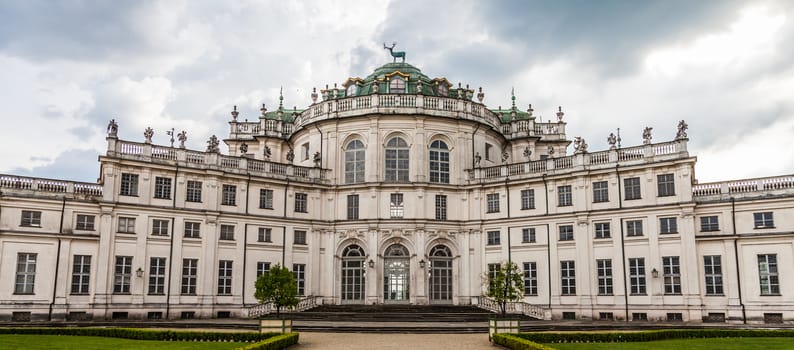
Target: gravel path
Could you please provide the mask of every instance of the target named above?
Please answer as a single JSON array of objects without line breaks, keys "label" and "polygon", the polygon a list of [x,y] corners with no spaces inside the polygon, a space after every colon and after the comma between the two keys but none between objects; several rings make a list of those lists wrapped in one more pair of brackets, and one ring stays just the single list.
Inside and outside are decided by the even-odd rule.
[{"label": "gravel path", "polygon": [[395,334],[349,333],[327,333],[301,332],[299,345],[289,348],[297,350],[314,350],[318,349],[329,350],[387,349],[408,350],[420,349],[451,350],[497,349],[489,343],[487,334]]}]

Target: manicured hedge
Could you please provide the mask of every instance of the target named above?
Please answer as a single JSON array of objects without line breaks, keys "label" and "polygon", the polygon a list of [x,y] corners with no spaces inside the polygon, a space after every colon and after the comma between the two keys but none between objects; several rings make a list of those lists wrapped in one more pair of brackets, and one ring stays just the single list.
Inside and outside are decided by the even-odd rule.
[{"label": "manicured hedge", "polygon": [[298,343],[299,337],[299,333],[287,333],[274,336],[265,340],[236,349],[239,350],[279,350],[284,349],[290,346]]},{"label": "manicured hedge", "polygon": [[550,347],[517,337],[513,334],[507,333],[497,333],[492,335],[492,339],[493,343],[500,345],[512,350],[556,350]]},{"label": "manicured hedge", "polygon": [[598,342],[602,343],[615,342],[641,342],[672,339],[705,338],[762,337],[794,337],[794,330],[773,330],[751,329],[671,329],[667,330],[656,330],[633,332],[617,332],[611,333],[589,332],[563,333],[547,333],[543,332],[533,333],[518,333],[513,335],[536,343],[541,343],[545,344],[556,343]]},{"label": "manicured hedge", "polygon": [[125,328],[84,328],[73,327],[31,328],[23,327],[21,328],[0,328],[0,334],[22,334],[45,335],[63,335],[108,337],[141,340],[178,341],[241,342],[257,342],[277,336],[282,335],[280,333],[236,332],[211,332],[189,331],[178,331],[147,329]]}]

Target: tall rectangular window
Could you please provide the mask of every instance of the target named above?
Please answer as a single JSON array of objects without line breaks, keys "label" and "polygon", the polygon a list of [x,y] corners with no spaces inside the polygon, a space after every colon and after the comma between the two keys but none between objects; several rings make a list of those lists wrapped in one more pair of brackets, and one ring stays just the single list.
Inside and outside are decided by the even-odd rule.
[{"label": "tall rectangular window", "polygon": [[41,211],[22,210],[21,215],[21,219],[20,226],[27,227],[41,227]]},{"label": "tall rectangular window", "polygon": [[272,232],[272,228],[260,227],[258,230],[258,242],[272,242],[271,234]]},{"label": "tall rectangular window", "polygon": [[537,272],[537,267],[536,262],[524,262],[523,267],[524,295],[538,295]]},{"label": "tall rectangular window", "polygon": [[115,256],[114,277],[114,282],[113,293],[118,294],[129,294],[132,274],[132,256]]},{"label": "tall rectangular window", "polygon": [[597,182],[593,182],[592,186],[593,192],[593,203],[609,202],[608,187],[608,181],[599,181]]},{"label": "tall rectangular window", "polygon": [[14,294],[34,294],[37,254],[35,253],[18,253],[17,258],[17,264],[15,284]]},{"label": "tall rectangular window", "polygon": [[293,264],[293,272],[298,288],[298,295],[302,296],[305,295],[305,264]]},{"label": "tall rectangular window", "polygon": [[231,295],[232,291],[232,281],[233,265],[233,261],[229,260],[219,260],[218,279],[218,295]]},{"label": "tall rectangular window", "polygon": [[153,295],[161,295],[165,293],[166,264],[166,257],[150,257],[149,275],[149,279],[148,294]]},{"label": "tall rectangular window", "polygon": [[258,278],[269,271],[270,269],[270,262],[266,262],[259,261],[257,264],[256,274],[257,278]]},{"label": "tall rectangular window", "polygon": [[307,143],[302,144],[301,148],[302,150],[302,154],[303,160],[309,160],[310,158],[310,149],[308,141]]},{"label": "tall rectangular window", "polygon": [[501,267],[501,264],[497,263],[490,263],[487,265],[488,271],[488,275],[489,291],[493,291],[496,279],[497,276]]},{"label": "tall rectangular window", "polygon": [[126,196],[138,196],[138,174],[122,173],[121,178],[120,186],[120,190],[119,194]]},{"label": "tall rectangular window", "polygon": [[780,295],[779,279],[776,254],[759,254],[757,257],[759,273],[761,295]]},{"label": "tall rectangular window", "polygon": [[485,156],[485,160],[489,160],[489,161],[493,159],[493,157],[491,153],[493,153],[493,147],[491,144],[487,143],[485,143],[485,152],[484,150]]},{"label": "tall rectangular window", "polygon": [[671,234],[678,233],[677,224],[677,219],[674,217],[669,217],[665,218],[660,218],[660,234]]},{"label": "tall rectangular window", "polygon": [[196,290],[198,273],[198,259],[191,259],[183,259],[182,270],[181,290],[181,294],[186,295],[196,295]]},{"label": "tall rectangular window", "polygon": [[198,181],[188,180],[186,186],[186,202],[202,202],[202,182]]},{"label": "tall rectangular window", "polygon": [[560,263],[561,269],[560,273],[561,277],[561,295],[576,295],[575,265],[575,261],[569,260],[571,261],[561,261]]},{"label": "tall rectangular window", "polygon": [[641,199],[640,177],[633,177],[631,178],[624,178],[624,189],[625,193],[624,198],[626,200],[632,200]]},{"label": "tall rectangular window", "polygon": [[200,238],[200,226],[201,226],[200,222],[191,222],[187,221],[183,224],[185,225],[184,233],[184,237],[187,238]]},{"label": "tall rectangular window", "polygon": [[719,231],[719,225],[718,216],[701,216],[700,219],[700,230],[703,232],[708,232]]},{"label": "tall rectangular window", "polygon": [[306,245],[307,243],[307,238],[306,236],[307,232],[303,230],[295,230],[294,232],[294,236],[293,243],[297,245]]},{"label": "tall rectangular window", "polygon": [[155,181],[154,198],[163,199],[171,199],[171,193],[172,179],[165,177],[155,177]]},{"label": "tall rectangular window", "polygon": [[118,223],[117,232],[122,233],[134,234],[135,232],[135,218],[129,217],[119,217],[118,219]]},{"label": "tall rectangular window", "polygon": [[222,187],[222,194],[221,205],[232,206],[236,206],[236,185],[231,185],[223,184]]},{"label": "tall rectangular window", "polygon": [[665,294],[672,295],[677,295],[681,294],[681,283],[680,260],[678,256],[667,256],[662,258],[662,268]]},{"label": "tall rectangular window", "polygon": [[85,255],[73,255],[73,263],[71,287],[71,294],[88,294],[89,292],[91,261],[91,256]]},{"label": "tall rectangular window", "polygon": [[91,215],[82,215],[78,214],[76,218],[75,230],[79,230],[91,231],[95,230],[95,216]]},{"label": "tall rectangular window", "polygon": [[612,259],[596,259],[597,264],[598,292],[599,295],[613,295],[613,286],[612,263]]},{"label": "tall rectangular window", "polygon": [[300,213],[307,213],[308,211],[307,194],[305,193],[295,193],[295,196],[294,211]]},{"label": "tall rectangular window", "polygon": [[359,219],[359,194],[347,195],[347,220],[355,220]]},{"label": "tall rectangular window", "polygon": [[574,236],[573,227],[572,225],[561,225],[558,227],[559,233],[559,241],[570,241],[574,240]]},{"label": "tall rectangular window", "polygon": [[643,236],[643,231],[642,220],[627,220],[626,223],[626,235],[630,237]]},{"label": "tall rectangular window", "polygon": [[535,243],[536,241],[536,232],[535,228],[523,228],[522,231],[522,243]]},{"label": "tall rectangular window", "polygon": [[487,231],[487,245],[500,245],[500,231]]},{"label": "tall rectangular window", "polygon": [[774,228],[773,212],[758,212],[753,214],[754,216],[754,228]]},{"label": "tall rectangular window", "polygon": [[558,189],[558,206],[562,207],[563,206],[572,206],[572,187],[569,185],[562,186],[558,186],[557,191]]},{"label": "tall rectangular window", "polygon": [[674,174],[662,174],[657,176],[658,196],[662,197],[663,196],[675,196],[675,189]]},{"label": "tall rectangular window", "polygon": [[234,239],[235,233],[235,225],[223,224],[221,226],[220,224],[220,229],[219,240],[233,241],[235,238]]},{"label": "tall rectangular window", "polygon": [[152,221],[152,235],[161,236],[167,236],[169,233],[169,228],[170,220],[154,219]]},{"label": "tall rectangular window", "polygon": [[646,295],[646,278],[645,269],[644,258],[629,258],[629,268],[630,290],[630,294],[635,295]]},{"label": "tall rectangular window", "polygon": [[492,194],[487,194],[487,213],[495,213],[500,211],[499,194],[497,193],[490,193]]},{"label": "tall rectangular window", "polygon": [[443,220],[447,220],[447,195],[435,195],[435,219],[443,221]]},{"label": "tall rectangular window", "polygon": [[390,198],[390,218],[403,218],[404,212],[403,193],[391,193]]},{"label": "tall rectangular window", "polygon": [[521,190],[521,210],[525,210],[534,209],[535,207],[535,202],[534,189],[524,189],[526,190]]},{"label": "tall rectangular window", "polygon": [[270,189],[260,189],[259,202],[259,208],[262,209],[273,209],[273,199],[274,191]]},{"label": "tall rectangular window", "polygon": [[721,256],[717,255],[712,256],[704,256],[704,265],[705,287],[706,295],[723,295],[723,287],[721,265]]},{"label": "tall rectangular window", "polygon": [[611,236],[610,223],[608,222],[600,222],[594,224],[595,228],[595,238],[598,239],[610,238]]}]

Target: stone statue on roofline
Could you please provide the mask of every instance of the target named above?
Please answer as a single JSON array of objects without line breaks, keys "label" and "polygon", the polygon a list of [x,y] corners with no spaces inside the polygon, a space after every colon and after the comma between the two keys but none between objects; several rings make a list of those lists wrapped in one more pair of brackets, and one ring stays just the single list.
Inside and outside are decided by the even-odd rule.
[{"label": "stone statue on roofline", "polygon": [[264,148],[264,158],[268,160],[270,159],[272,154],[271,152],[271,148],[267,145],[265,145]]},{"label": "stone statue on roofline", "polygon": [[504,163],[508,160],[509,156],[509,152],[508,154],[507,150],[503,150],[502,155],[501,153],[502,163]]},{"label": "stone statue on roofline", "polygon": [[108,137],[113,138],[117,138],[118,129],[118,125],[115,120],[116,119],[111,119],[108,124],[107,129]]},{"label": "stone statue on roofline", "polygon": [[185,143],[187,140],[186,130],[185,132],[184,130],[177,134],[177,137],[180,143],[179,146],[179,148],[184,149],[185,147]]},{"label": "stone statue on roofline", "polygon": [[214,153],[218,153],[220,152],[219,147],[219,142],[218,138],[214,135],[212,135],[207,142],[208,146],[207,147],[207,152]]},{"label": "stone statue on roofline", "polygon": [[523,152],[523,155],[529,162],[532,152],[529,147],[530,146],[526,146]]},{"label": "stone statue on roofline", "polygon": [[651,127],[645,127],[643,131],[642,138],[643,136],[643,144],[651,144],[652,136],[651,132],[653,128]]},{"label": "stone statue on roofline", "polygon": [[289,150],[286,155],[287,162],[288,161],[291,165],[293,162],[295,157],[293,149],[289,149]]},{"label": "stone statue on roofline", "polygon": [[611,132],[607,139],[607,141],[610,147],[609,149],[612,150],[616,149],[616,145],[617,139],[615,134]]},{"label": "stone statue on roofline", "polygon": [[688,129],[688,125],[684,120],[680,120],[677,127],[677,131],[676,135],[675,140],[680,140],[687,139],[688,137],[686,131]]},{"label": "stone statue on roofline", "polygon": [[588,152],[587,151],[588,145],[585,140],[584,138],[577,136],[574,141],[575,154],[584,153]]},{"label": "stone statue on roofline", "polygon": [[152,128],[151,127],[147,127],[144,132],[145,139],[145,143],[147,144],[151,144],[152,143],[152,139],[154,132]]},{"label": "stone statue on roofline", "polygon": [[315,152],[313,156],[313,160],[315,164],[316,167],[320,167],[321,165],[321,156],[320,152]]},{"label": "stone statue on roofline", "polygon": [[482,158],[479,153],[480,152],[476,152],[474,159],[475,167],[479,167]]}]

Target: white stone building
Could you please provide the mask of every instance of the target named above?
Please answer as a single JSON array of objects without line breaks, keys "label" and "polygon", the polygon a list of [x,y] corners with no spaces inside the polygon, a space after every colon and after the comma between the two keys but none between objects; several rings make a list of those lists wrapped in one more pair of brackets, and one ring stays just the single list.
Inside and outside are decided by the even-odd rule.
[{"label": "white stone building", "polygon": [[582,139],[571,156],[561,109],[555,121],[539,123],[531,112],[515,107],[491,109],[482,104],[483,92],[429,77],[408,63],[388,63],[365,78],[350,78],[340,86],[312,93],[313,102],[307,109],[264,109],[256,122],[241,122],[233,110],[226,156],[219,153],[217,139],[210,140],[206,151],[156,145],[118,139],[115,122],[109,129],[107,153],[100,157],[100,178],[97,184],[0,175],[0,281],[0,320],[241,317],[246,307],[254,305],[254,280],[274,263],[286,266],[296,274],[301,294],[324,303],[484,304],[484,276],[496,265],[511,260],[524,272],[525,302],[552,318],[753,322],[787,322],[794,319],[794,278],[780,273],[794,266],[794,176],[698,184],[694,172],[695,158],[688,154],[685,124],[674,141],[652,143],[649,129],[644,145],[605,149],[591,152]]}]

